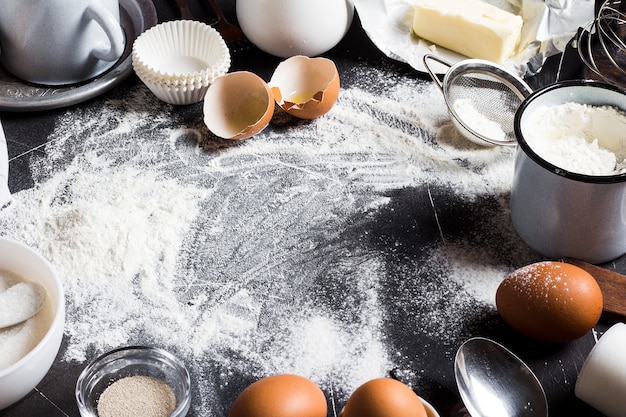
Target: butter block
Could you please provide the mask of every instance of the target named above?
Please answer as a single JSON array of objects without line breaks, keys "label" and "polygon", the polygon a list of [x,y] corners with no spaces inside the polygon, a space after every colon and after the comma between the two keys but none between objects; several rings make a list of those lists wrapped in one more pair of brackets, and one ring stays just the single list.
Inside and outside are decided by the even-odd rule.
[{"label": "butter block", "polygon": [[471,58],[478,58],[500,63],[514,54],[520,38],[523,21],[522,17],[514,14],[482,1],[478,0],[416,0],[413,24],[413,31],[418,37]]}]

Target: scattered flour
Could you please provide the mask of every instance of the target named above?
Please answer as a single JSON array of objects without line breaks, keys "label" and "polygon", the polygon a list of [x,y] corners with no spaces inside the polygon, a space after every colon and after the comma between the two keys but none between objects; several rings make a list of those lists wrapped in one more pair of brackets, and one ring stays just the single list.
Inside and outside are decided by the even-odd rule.
[{"label": "scattered flour", "polygon": [[345,84],[335,108],[323,118],[300,122],[278,112],[269,127],[256,137],[240,142],[221,141],[209,135],[198,114],[191,123],[182,121],[186,114],[159,102],[141,85],[101,106],[73,109],[60,119],[42,156],[32,154],[30,164],[36,187],[15,193],[12,204],[0,212],[0,232],[38,248],[51,262],[64,280],[68,304],[64,361],[86,361],[101,352],[127,344],[143,343],[164,347],[179,356],[189,365],[197,392],[191,415],[226,415],[228,403],[219,397],[229,384],[283,371],[306,375],[340,398],[368,379],[385,375],[395,368],[423,368],[434,362],[428,355],[440,355],[422,340],[445,340],[449,361],[457,340],[472,332],[464,325],[468,317],[493,313],[495,288],[508,271],[535,258],[511,230],[506,205],[512,177],[513,150],[501,147],[479,147],[467,142],[452,128],[439,90],[430,83],[368,67],[354,67],[353,84]]}]

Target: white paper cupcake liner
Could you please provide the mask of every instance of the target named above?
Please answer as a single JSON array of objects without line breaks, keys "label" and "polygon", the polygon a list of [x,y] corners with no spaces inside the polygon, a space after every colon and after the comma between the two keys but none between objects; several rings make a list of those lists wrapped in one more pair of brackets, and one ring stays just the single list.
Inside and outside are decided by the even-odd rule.
[{"label": "white paper cupcake liner", "polygon": [[172,77],[157,75],[153,72],[144,68],[139,68],[135,69],[136,74],[146,83],[151,83],[166,86],[171,86],[175,87],[182,86],[207,86],[217,78],[228,72],[229,66],[225,65],[226,66],[216,67],[202,74],[196,74],[191,77]]},{"label": "white paper cupcake liner", "polygon": [[175,105],[184,105],[196,103],[202,101],[209,86],[203,87],[168,87],[151,84],[147,84],[147,86],[154,95],[161,100],[167,103]]},{"label": "white paper cupcake liner", "polygon": [[[229,50],[220,34],[215,29],[208,25],[200,22],[188,20],[176,20],[162,23],[146,31],[137,38],[133,45],[132,57],[133,67],[139,78],[160,98],[167,97],[167,102],[179,104],[181,101],[190,103],[197,102],[196,97],[202,89],[206,90],[214,80],[228,72],[231,63]],[[182,95],[191,96],[183,101]]]}]

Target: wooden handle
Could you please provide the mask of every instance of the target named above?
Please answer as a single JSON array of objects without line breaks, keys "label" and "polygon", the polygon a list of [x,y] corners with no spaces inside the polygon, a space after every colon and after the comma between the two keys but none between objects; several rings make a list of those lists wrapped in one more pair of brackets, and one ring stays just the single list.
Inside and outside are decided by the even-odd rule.
[{"label": "wooden handle", "polygon": [[616,272],[579,260],[567,258],[564,261],[579,267],[585,270],[596,279],[601,289],[603,296],[603,315],[607,318],[615,320],[622,320],[626,319],[626,276]]}]

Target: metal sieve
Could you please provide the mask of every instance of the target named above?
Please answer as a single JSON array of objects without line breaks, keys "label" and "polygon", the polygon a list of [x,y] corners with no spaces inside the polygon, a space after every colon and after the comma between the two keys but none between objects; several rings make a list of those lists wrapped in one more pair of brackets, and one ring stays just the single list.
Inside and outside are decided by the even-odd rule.
[{"label": "metal sieve", "polygon": [[[442,92],[452,120],[456,127],[468,140],[481,145],[515,145],[514,120],[515,114],[522,101],[533,91],[526,82],[505,68],[490,61],[475,59],[466,59],[453,65],[437,56],[427,53],[423,58],[424,64],[430,75]],[[442,82],[437,76],[430,65],[431,60],[448,67]]]}]

